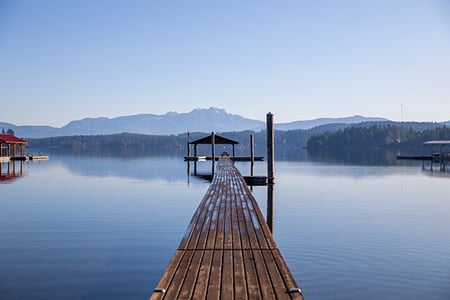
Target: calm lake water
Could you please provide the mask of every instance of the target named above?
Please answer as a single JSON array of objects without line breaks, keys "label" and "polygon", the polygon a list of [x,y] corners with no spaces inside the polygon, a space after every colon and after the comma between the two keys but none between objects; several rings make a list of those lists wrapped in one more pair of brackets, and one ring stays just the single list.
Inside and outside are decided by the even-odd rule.
[{"label": "calm lake water", "polygon": [[[12,180],[2,180],[0,186],[0,299],[147,299],[176,249],[196,208],[210,184],[199,178],[187,176],[186,163],[179,157],[107,158],[52,155],[49,161],[24,163],[22,167],[23,176]],[[274,235],[283,255],[295,276],[307,299],[450,299],[450,173],[422,169],[421,163],[407,164],[403,162],[393,166],[367,166],[305,161],[277,161],[274,212]],[[266,208],[266,187],[255,187],[254,192],[262,210]],[[265,163],[258,163],[255,170],[256,175],[265,175]],[[242,173],[248,175],[250,167],[248,163],[237,163]],[[198,170],[208,172],[210,164],[204,163]],[[2,164],[2,176],[7,171],[6,164]],[[20,171],[20,164],[16,164],[16,172]]]}]

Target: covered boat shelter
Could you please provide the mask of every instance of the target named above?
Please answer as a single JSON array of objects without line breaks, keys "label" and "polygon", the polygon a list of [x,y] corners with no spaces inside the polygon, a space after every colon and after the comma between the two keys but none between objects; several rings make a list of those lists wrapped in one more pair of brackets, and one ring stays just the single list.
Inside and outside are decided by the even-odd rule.
[{"label": "covered boat shelter", "polygon": [[[431,140],[433,141],[428,141],[423,143],[423,148],[425,148],[427,146],[431,147],[431,151],[432,155],[438,156],[441,158],[448,158],[449,154],[449,152],[450,140]],[[435,152],[435,146],[439,147],[439,152]]]},{"label": "covered boat shelter", "polygon": [[[450,140],[432,140],[423,143],[423,152],[425,152],[425,147],[430,147],[431,149],[431,159],[432,163],[434,161],[442,163],[445,167],[450,159]],[[436,151],[435,147],[438,147],[438,150]]]},{"label": "covered boat shelter", "polygon": [[25,147],[28,142],[22,139],[21,139],[9,134],[0,134],[0,160],[6,159],[9,160],[12,158],[25,157]]},{"label": "covered boat shelter", "polygon": [[[197,153],[197,149],[198,145],[211,145],[211,159],[215,160],[215,145],[219,144],[224,145],[231,145],[232,147],[232,157],[235,157],[235,145],[240,143],[239,142],[220,136],[212,132],[211,135],[192,141],[188,141],[188,154],[186,158],[188,160],[198,160],[199,158],[198,154]],[[192,158],[190,155],[190,151],[191,145],[194,145],[194,155]],[[208,159],[208,156],[203,158]]]}]

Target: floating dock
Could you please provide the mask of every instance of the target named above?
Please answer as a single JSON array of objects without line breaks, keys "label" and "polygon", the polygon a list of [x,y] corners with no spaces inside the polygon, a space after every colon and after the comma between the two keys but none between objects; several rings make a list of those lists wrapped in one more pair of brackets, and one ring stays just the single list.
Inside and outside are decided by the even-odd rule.
[{"label": "floating dock", "polygon": [[0,162],[19,161],[33,161],[44,160],[48,160],[49,158],[49,156],[37,155],[35,156],[31,155],[27,155],[25,156],[12,156],[10,157],[6,156],[0,157]]},{"label": "floating dock", "polygon": [[258,206],[256,201],[240,173],[229,158],[220,158],[216,164],[213,181],[196,211],[179,246],[150,297],[151,300],[162,299],[303,299],[303,295],[286,263]]}]

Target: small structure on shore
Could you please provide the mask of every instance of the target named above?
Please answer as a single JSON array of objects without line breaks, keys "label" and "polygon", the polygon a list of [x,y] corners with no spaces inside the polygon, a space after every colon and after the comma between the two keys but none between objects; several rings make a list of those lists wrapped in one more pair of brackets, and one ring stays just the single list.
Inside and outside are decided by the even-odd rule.
[{"label": "small structure on shore", "polygon": [[6,163],[12,161],[17,161],[40,160],[48,160],[50,157],[43,155],[39,155],[25,154],[25,147],[28,143],[27,141],[10,134],[0,134],[0,163]]},{"label": "small structure on shore", "polygon": [[19,160],[21,158],[25,158],[25,146],[29,143],[26,141],[9,134],[0,134],[0,161]]}]

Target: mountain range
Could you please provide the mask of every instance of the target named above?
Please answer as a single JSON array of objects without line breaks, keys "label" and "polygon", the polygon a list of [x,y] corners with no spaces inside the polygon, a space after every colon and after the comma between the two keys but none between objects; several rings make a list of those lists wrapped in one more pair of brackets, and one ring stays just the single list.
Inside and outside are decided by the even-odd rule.
[{"label": "mountain range", "polygon": [[[0,128],[14,130],[16,136],[27,138],[38,138],[58,136],[89,135],[103,135],[126,132],[131,133],[158,135],[167,135],[184,133],[188,131],[193,132],[225,132],[251,130],[258,131],[265,128],[265,122],[246,118],[236,114],[231,114],[222,109],[212,107],[208,109],[195,109],[190,112],[186,113],[169,112],[161,115],[151,114],[142,114],[109,118],[104,117],[75,120],[62,127],[58,128],[49,126],[30,126],[32,125],[18,126],[13,124],[0,122]],[[318,126],[337,123],[352,124],[364,122],[381,122],[390,120],[379,118],[357,116],[341,118],[323,118],[285,123],[275,123],[275,129],[282,130],[309,129]]]}]

